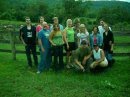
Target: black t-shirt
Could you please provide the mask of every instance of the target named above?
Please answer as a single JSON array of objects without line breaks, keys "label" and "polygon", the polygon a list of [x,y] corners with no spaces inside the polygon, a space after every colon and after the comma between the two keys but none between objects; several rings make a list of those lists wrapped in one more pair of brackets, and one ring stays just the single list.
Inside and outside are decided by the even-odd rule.
[{"label": "black t-shirt", "polygon": [[104,31],[103,36],[103,38],[104,50],[110,51],[111,47],[112,46],[108,43],[111,41],[113,45],[114,41],[113,33],[110,31],[109,30],[107,36]]},{"label": "black t-shirt", "polygon": [[31,29],[27,29],[27,26],[24,26],[21,30],[22,36],[24,40],[24,42],[28,45],[36,45],[36,28],[33,26],[31,26]]}]

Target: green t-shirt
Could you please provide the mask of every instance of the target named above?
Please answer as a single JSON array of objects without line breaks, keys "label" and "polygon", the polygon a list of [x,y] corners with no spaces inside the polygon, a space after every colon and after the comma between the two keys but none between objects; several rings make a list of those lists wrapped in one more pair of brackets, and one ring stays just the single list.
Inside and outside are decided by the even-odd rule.
[{"label": "green t-shirt", "polygon": [[68,28],[66,29],[68,42],[74,42],[74,32],[73,28]]},{"label": "green t-shirt", "polygon": [[63,45],[63,42],[62,35],[61,31],[58,31],[55,35],[52,40],[54,44],[59,45]]},{"label": "green t-shirt", "polygon": [[83,48],[80,47],[74,51],[71,58],[72,60],[71,61],[75,60],[73,59],[79,59],[77,60],[82,61],[84,57],[89,55],[91,52],[91,51],[89,47]]}]

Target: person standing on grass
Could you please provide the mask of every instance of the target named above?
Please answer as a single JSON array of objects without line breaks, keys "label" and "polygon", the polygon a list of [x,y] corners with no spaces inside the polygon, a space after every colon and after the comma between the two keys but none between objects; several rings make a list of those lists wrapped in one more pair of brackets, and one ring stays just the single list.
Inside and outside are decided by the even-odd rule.
[{"label": "person standing on grass", "polygon": [[[103,43],[103,33],[105,32],[104,25],[106,24],[101,18],[100,23],[99,27],[98,25],[99,32],[101,36],[102,41]],[[109,27],[109,30],[112,31],[111,27]]]},{"label": "person standing on grass", "polygon": [[65,48],[67,56],[66,57],[66,65],[67,63],[66,67],[69,68],[68,65],[70,61],[71,54],[72,50],[75,50],[76,49],[74,37],[75,33],[72,26],[72,20],[70,19],[69,18],[66,22],[67,26],[64,30],[63,32],[63,36],[65,43]]},{"label": "person standing on grass", "polygon": [[51,63],[51,55],[50,46],[51,48],[49,40],[50,30],[47,29],[48,26],[46,22],[43,22],[43,29],[39,32],[38,33],[38,42],[40,50],[40,61],[38,67],[38,71],[37,72],[38,74],[42,72],[42,71],[46,69],[49,70]]},{"label": "person standing on grass", "polygon": [[[59,29],[62,33],[64,29],[63,27],[59,22],[59,21],[58,17],[53,17],[53,23],[54,24],[50,25],[50,31],[52,32],[53,31],[53,27],[54,25],[58,25],[59,27]],[[52,59],[53,60],[53,55],[52,57],[51,55],[51,61]],[[53,54],[53,49],[51,53],[52,53],[52,56]],[[52,61],[52,63],[53,65],[53,61]]]},{"label": "person standing on grass", "polygon": [[[41,16],[39,18],[39,23],[36,27],[36,31],[37,33],[41,30],[43,29],[43,23],[44,21],[45,23],[44,18],[45,17]],[[49,30],[49,26],[47,26],[48,31]]]},{"label": "person standing on grass", "polygon": [[43,26],[42,26],[44,21],[44,17],[42,16],[40,16],[39,19],[39,23],[36,27],[36,32],[38,33],[41,29],[42,31]]},{"label": "person standing on grass", "polygon": [[103,48],[105,52],[105,55],[107,59],[110,66],[115,62],[115,61],[112,56],[113,52],[114,42],[114,37],[112,31],[109,30],[109,27],[106,23],[104,26],[105,32],[103,34]]},{"label": "person standing on grass", "polygon": [[77,33],[78,41],[78,46],[82,45],[81,44],[81,41],[85,40],[90,46],[89,39],[89,34],[84,24],[81,24],[80,27],[80,31],[81,32]]},{"label": "person standing on grass", "polygon": [[71,57],[69,66],[72,67],[74,67],[76,70],[83,71],[83,72],[89,70],[90,65],[93,61],[91,57],[91,51],[90,47],[89,47],[87,42],[84,40],[82,42],[81,40],[81,45],[75,50],[72,52],[72,56]]},{"label": "person standing on grass", "polygon": [[94,49],[92,51],[91,55],[93,55],[94,60],[92,64],[90,65],[90,69],[92,70],[96,70],[94,69],[98,66],[99,67],[107,67],[108,66],[108,62],[106,58],[103,50],[99,48],[98,44],[94,44]]},{"label": "person standing on grass", "polygon": [[60,31],[63,31],[64,29],[62,25],[58,23],[60,22],[59,21],[58,17],[53,17],[53,25],[49,26],[51,27],[50,28],[51,32],[53,30],[53,26],[54,25],[59,25]]},{"label": "person standing on grass", "polygon": [[50,35],[49,38],[50,43],[51,43],[54,56],[54,70],[57,71],[63,69],[64,66],[63,61],[63,35],[61,34],[63,34],[60,29],[59,25],[55,24],[53,26],[53,30]]},{"label": "person standing on grass", "polygon": [[38,60],[36,52],[36,28],[35,27],[31,25],[31,22],[30,17],[26,17],[25,19],[26,23],[26,26],[25,26],[21,29],[21,33],[20,37],[24,46],[25,46],[25,48],[27,59],[29,68],[32,68],[32,64],[31,53],[33,54],[34,63],[37,67],[38,63]]},{"label": "person standing on grass", "polygon": [[73,22],[74,26],[73,24],[73,28],[75,33],[74,37],[76,46],[77,49],[78,47],[78,43],[79,43],[78,39],[77,34],[80,33],[80,19],[79,18],[75,18]]},{"label": "person standing on grass", "polygon": [[101,47],[103,43],[101,37],[101,36],[98,32],[98,28],[99,27],[95,26],[94,25],[92,33],[90,35],[90,43],[91,49],[93,49],[93,45],[96,44],[97,44]]}]

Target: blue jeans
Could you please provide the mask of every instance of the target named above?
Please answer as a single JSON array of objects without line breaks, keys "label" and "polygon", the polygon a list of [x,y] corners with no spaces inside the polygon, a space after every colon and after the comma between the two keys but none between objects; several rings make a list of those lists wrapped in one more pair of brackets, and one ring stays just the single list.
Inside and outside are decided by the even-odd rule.
[{"label": "blue jeans", "polygon": [[108,61],[111,61],[113,59],[112,54],[107,51],[105,51],[105,55]]},{"label": "blue jeans", "polygon": [[46,51],[42,52],[40,49],[40,61],[38,67],[38,71],[42,72],[43,70],[47,69],[47,71],[50,67],[51,63],[51,53],[50,48],[48,48],[44,50]]}]

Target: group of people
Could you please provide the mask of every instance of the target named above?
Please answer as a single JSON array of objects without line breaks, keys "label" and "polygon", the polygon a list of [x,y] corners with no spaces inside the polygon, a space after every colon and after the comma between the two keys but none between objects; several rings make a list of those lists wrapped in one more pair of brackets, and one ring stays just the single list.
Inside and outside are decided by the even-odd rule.
[{"label": "group of people", "polygon": [[[65,28],[60,24],[59,23],[58,17],[54,17],[53,19],[53,23],[50,25],[46,23],[43,16],[39,17],[39,23],[36,27],[31,24],[30,16],[25,18],[26,24],[26,25],[20,28],[20,38],[25,47],[26,54],[29,68],[32,68],[32,63],[31,54],[33,54],[34,62],[38,69],[37,72],[38,74],[45,70],[49,70],[52,64],[52,68],[56,71],[58,71],[64,69],[64,67],[69,68],[73,68],[79,71],[83,71],[83,72],[96,69],[96,67],[106,67],[114,62],[112,55],[113,53],[114,39],[112,31],[110,27],[102,20],[100,22],[100,26],[94,26],[91,33],[88,32],[86,26],[80,22],[80,19],[76,18],[73,22],[72,19],[67,19]],[[37,59],[36,47],[38,43],[40,54],[40,59],[38,63],[38,57]],[[65,49],[66,58],[66,62],[64,62],[64,51]]]}]

